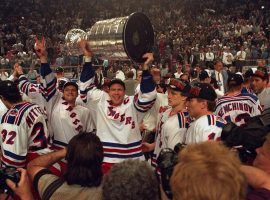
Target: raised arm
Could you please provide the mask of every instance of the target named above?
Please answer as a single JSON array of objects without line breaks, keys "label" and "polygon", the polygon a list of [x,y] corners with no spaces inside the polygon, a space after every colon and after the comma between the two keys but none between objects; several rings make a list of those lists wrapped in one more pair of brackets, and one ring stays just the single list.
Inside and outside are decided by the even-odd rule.
[{"label": "raised arm", "polygon": [[92,66],[92,62],[91,61],[92,57],[92,53],[86,41],[84,40],[83,39],[80,43],[80,46],[84,54],[85,58],[85,63],[82,70],[79,83],[80,92],[80,96],[84,103],[88,103],[89,101],[96,100],[100,99],[103,93],[103,91],[99,90],[95,87],[94,81],[95,71]]},{"label": "raised arm", "polygon": [[[134,105],[137,111],[141,113],[145,113],[146,112],[152,107],[155,102],[155,101],[157,94],[156,89],[156,85],[151,74],[149,70],[149,66],[152,62],[154,60],[153,55],[152,53],[147,53],[145,54],[144,54],[143,58],[147,59],[146,60],[143,66],[142,80],[141,81],[140,90],[138,94],[134,97]],[[139,122],[141,120],[140,118]]]},{"label": "raised arm", "polygon": [[39,56],[41,63],[40,73],[44,81],[42,84],[43,88],[44,88],[45,92],[46,101],[50,101],[55,94],[57,93],[57,89],[56,86],[57,80],[50,66],[47,61],[47,53],[45,44],[45,40],[43,37],[41,41],[37,39],[36,40],[35,48],[36,52],[37,55]]}]

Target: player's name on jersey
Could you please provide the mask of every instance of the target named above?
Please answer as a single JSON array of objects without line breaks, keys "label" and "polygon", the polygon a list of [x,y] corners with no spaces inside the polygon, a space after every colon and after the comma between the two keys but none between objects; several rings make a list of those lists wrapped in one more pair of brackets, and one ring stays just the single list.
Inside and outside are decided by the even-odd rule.
[{"label": "player's name on jersey", "polygon": [[223,116],[224,114],[234,110],[239,110],[244,111],[250,113],[252,113],[253,109],[253,107],[245,103],[237,102],[233,102],[229,103],[223,106],[218,113],[219,116]]},{"label": "player's name on jersey", "polygon": [[33,108],[32,108],[26,118],[26,122],[29,128],[31,128],[31,127],[34,123],[37,117],[40,116],[41,113],[42,115],[46,116],[46,114],[44,110],[39,107],[35,107]]}]

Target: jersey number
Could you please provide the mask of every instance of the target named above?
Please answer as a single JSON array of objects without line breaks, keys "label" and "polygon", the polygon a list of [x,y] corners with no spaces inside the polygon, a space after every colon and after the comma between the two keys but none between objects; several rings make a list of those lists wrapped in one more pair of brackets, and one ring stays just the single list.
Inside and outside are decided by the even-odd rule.
[{"label": "jersey number", "polygon": [[14,145],[14,141],[17,134],[15,131],[12,131],[8,132],[7,130],[3,129],[1,133],[2,137],[2,142],[8,144],[12,145],[13,143]]}]

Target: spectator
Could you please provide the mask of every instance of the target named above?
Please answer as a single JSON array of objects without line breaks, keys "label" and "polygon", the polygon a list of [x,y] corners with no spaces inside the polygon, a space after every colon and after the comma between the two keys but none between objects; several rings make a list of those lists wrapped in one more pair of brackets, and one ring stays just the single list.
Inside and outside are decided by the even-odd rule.
[{"label": "spectator", "polygon": [[[101,194],[102,168],[101,168],[103,157],[103,152],[102,145],[98,137],[93,133],[82,132],[73,137],[69,142],[67,149],[64,149],[41,156],[35,159],[29,163],[27,170],[31,180],[33,181],[34,187],[42,199],[57,199],[61,198],[70,199],[90,199],[97,200],[102,199]],[[47,168],[65,157],[67,161],[67,171],[62,179],[52,174]]]},{"label": "spectator", "polygon": [[126,89],[125,92],[125,94],[129,96],[133,96],[135,94],[135,90],[138,84],[137,80],[134,80],[133,78],[134,76],[133,71],[128,71],[126,75],[127,79],[124,81]]},{"label": "spectator", "polygon": [[135,160],[127,160],[120,163],[116,164],[111,170],[104,178],[103,189],[103,200],[121,200],[125,199],[132,200],[151,200],[149,199],[155,200],[159,200],[159,185],[156,177],[153,171],[147,162],[143,161]]},{"label": "spectator", "polygon": [[229,200],[227,199],[241,200],[245,199],[246,191],[246,183],[244,175],[240,170],[240,162],[235,153],[216,142],[209,141],[201,143],[189,145],[179,153],[179,158],[181,160],[174,168],[170,183],[173,194],[173,199],[178,200],[199,200],[203,199],[220,200]]},{"label": "spectator", "polygon": [[258,67],[254,74],[251,76],[253,76],[251,84],[251,87],[255,93],[258,97],[260,101],[263,108],[264,109],[266,109],[270,107],[270,100],[269,102],[270,94],[270,88],[267,88],[267,86],[269,82],[269,76],[266,68],[264,67]]}]

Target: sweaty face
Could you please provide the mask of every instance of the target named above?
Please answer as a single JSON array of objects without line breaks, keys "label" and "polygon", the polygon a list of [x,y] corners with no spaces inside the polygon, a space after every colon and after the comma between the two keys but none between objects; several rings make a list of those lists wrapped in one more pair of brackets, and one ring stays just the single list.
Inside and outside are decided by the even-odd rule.
[{"label": "sweaty face", "polygon": [[270,143],[267,141],[265,141],[262,147],[256,149],[257,155],[255,159],[253,164],[254,166],[259,168],[265,171],[269,171],[270,165]]},{"label": "sweaty face", "polygon": [[251,81],[251,86],[255,93],[259,93],[266,87],[267,83],[267,81],[262,79],[258,77],[253,77]]},{"label": "sweaty face", "polygon": [[118,84],[114,84],[109,88],[109,92],[108,93],[111,99],[112,103],[114,106],[118,106],[121,105],[124,99],[125,93],[125,91],[122,85]]},{"label": "sweaty face", "polygon": [[67,85],[63,91],[63,97],[67,102],[71,103],[75,103],[76,99],[78,95],[78,93],[77,88],[71,85],[68,86]]},{"label": "sweaty face", "polygon": [[204,109],[205,105],[203,104],[206,104],[202,101],[198,101],[198,99],[196,98],[192,98],[188,100],[187,103],[187,109],[191,117],[195,118],[196,119],[201,116],[202,110],[203,107]]},{"label": "sweaty face", "polygon": [[171,89],[168,89],[168,105],[172,107],[173,108],[179,105],[185,101],[185,98],[187,97],[185,97],[180,94],[182,93]]}]

